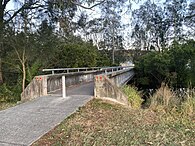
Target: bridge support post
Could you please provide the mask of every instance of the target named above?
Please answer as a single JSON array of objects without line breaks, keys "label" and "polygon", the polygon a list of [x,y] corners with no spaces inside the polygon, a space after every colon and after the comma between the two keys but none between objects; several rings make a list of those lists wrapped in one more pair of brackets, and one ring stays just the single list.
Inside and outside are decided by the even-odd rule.
[{"label": "bridge support post", "polygon": [[62,97],[65,98],[66,98],[66,89],[65,76],[62,76]]}]

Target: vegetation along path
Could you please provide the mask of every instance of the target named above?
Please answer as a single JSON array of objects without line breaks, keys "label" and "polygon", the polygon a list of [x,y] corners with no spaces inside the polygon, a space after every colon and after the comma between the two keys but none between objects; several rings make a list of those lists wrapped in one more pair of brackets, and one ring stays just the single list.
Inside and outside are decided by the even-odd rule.
[{"label": "vegetation along path", "polygon": [[78,109],[78,107],[82,106],[92,98],[93,92],[93,83],[89,83],[69,89],[67,93],[68,95],[66,99],[58,95],[49,96],[41,97],[29,102],[24,103],[6,110],[0,111],[0,146],[16,146],[29,145],[35,141],[44,134],[46,133],[62,121],[67,117]]}]

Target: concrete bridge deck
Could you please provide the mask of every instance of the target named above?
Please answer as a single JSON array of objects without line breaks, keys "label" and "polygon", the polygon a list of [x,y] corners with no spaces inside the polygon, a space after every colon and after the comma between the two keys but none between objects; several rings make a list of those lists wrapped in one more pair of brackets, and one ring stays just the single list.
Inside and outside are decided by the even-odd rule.
[{"label": "concrete bridge deck", "polygon": [[56,92],[57,93],[49,96],[45,96],[37,98],[32,101],[24,103],[3,111],[0,111],[0,146],[25,146],[29,145],[35,141],[44,134],[46,133],[74,112],[80,107],[84,105],[87,102],[92,99],[93,94],[94,82],[89,82],[91,83],[83,84],[80,86],[74,86],[74,88],[68,88],[67,93],[68,97],[66,99],[62,98],[60,91]]}]

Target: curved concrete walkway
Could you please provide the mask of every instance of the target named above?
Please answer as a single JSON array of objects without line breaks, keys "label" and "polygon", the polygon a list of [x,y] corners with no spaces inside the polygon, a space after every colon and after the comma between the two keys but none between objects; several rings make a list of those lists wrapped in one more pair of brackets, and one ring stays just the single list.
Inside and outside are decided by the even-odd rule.
[{"label": "curved concrete walkway", "polygon": [[68,97],[65,99],[60,96],[62,95],[56,95],[40,97],[32,101],[21,104],[6,110],[0,111],[0,146],[26,146],[31,144],[43,135],[49,131],[61,122],[67,117],[73,113],[80,107],[86,104],[90,100],[92,99],[94,86],[92,82],[84,85],[72,88],[67,90]]}]

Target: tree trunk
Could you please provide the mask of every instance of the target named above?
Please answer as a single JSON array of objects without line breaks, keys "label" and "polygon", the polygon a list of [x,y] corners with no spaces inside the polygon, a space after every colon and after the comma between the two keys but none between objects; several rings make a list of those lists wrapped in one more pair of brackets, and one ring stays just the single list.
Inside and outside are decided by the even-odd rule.
[{"label": "tree trunk", "polygon": [[2,60],[0,56],[0,86],[3,82],[3,78],[2,67]]},{"label": "tree trunk", "polygon": [[23,93],[25,89],[25,87],[26,73],[25,62],[22,63],[23,76],[22,89]]},{"label": "tree trunk", "polygon": [[0,4],[0,84],[4,83],[3,82],[3,78],[2,65],[2,61],[3,47],[3,31],[4,27],[3,20],[3,7],[1,3]]}]

